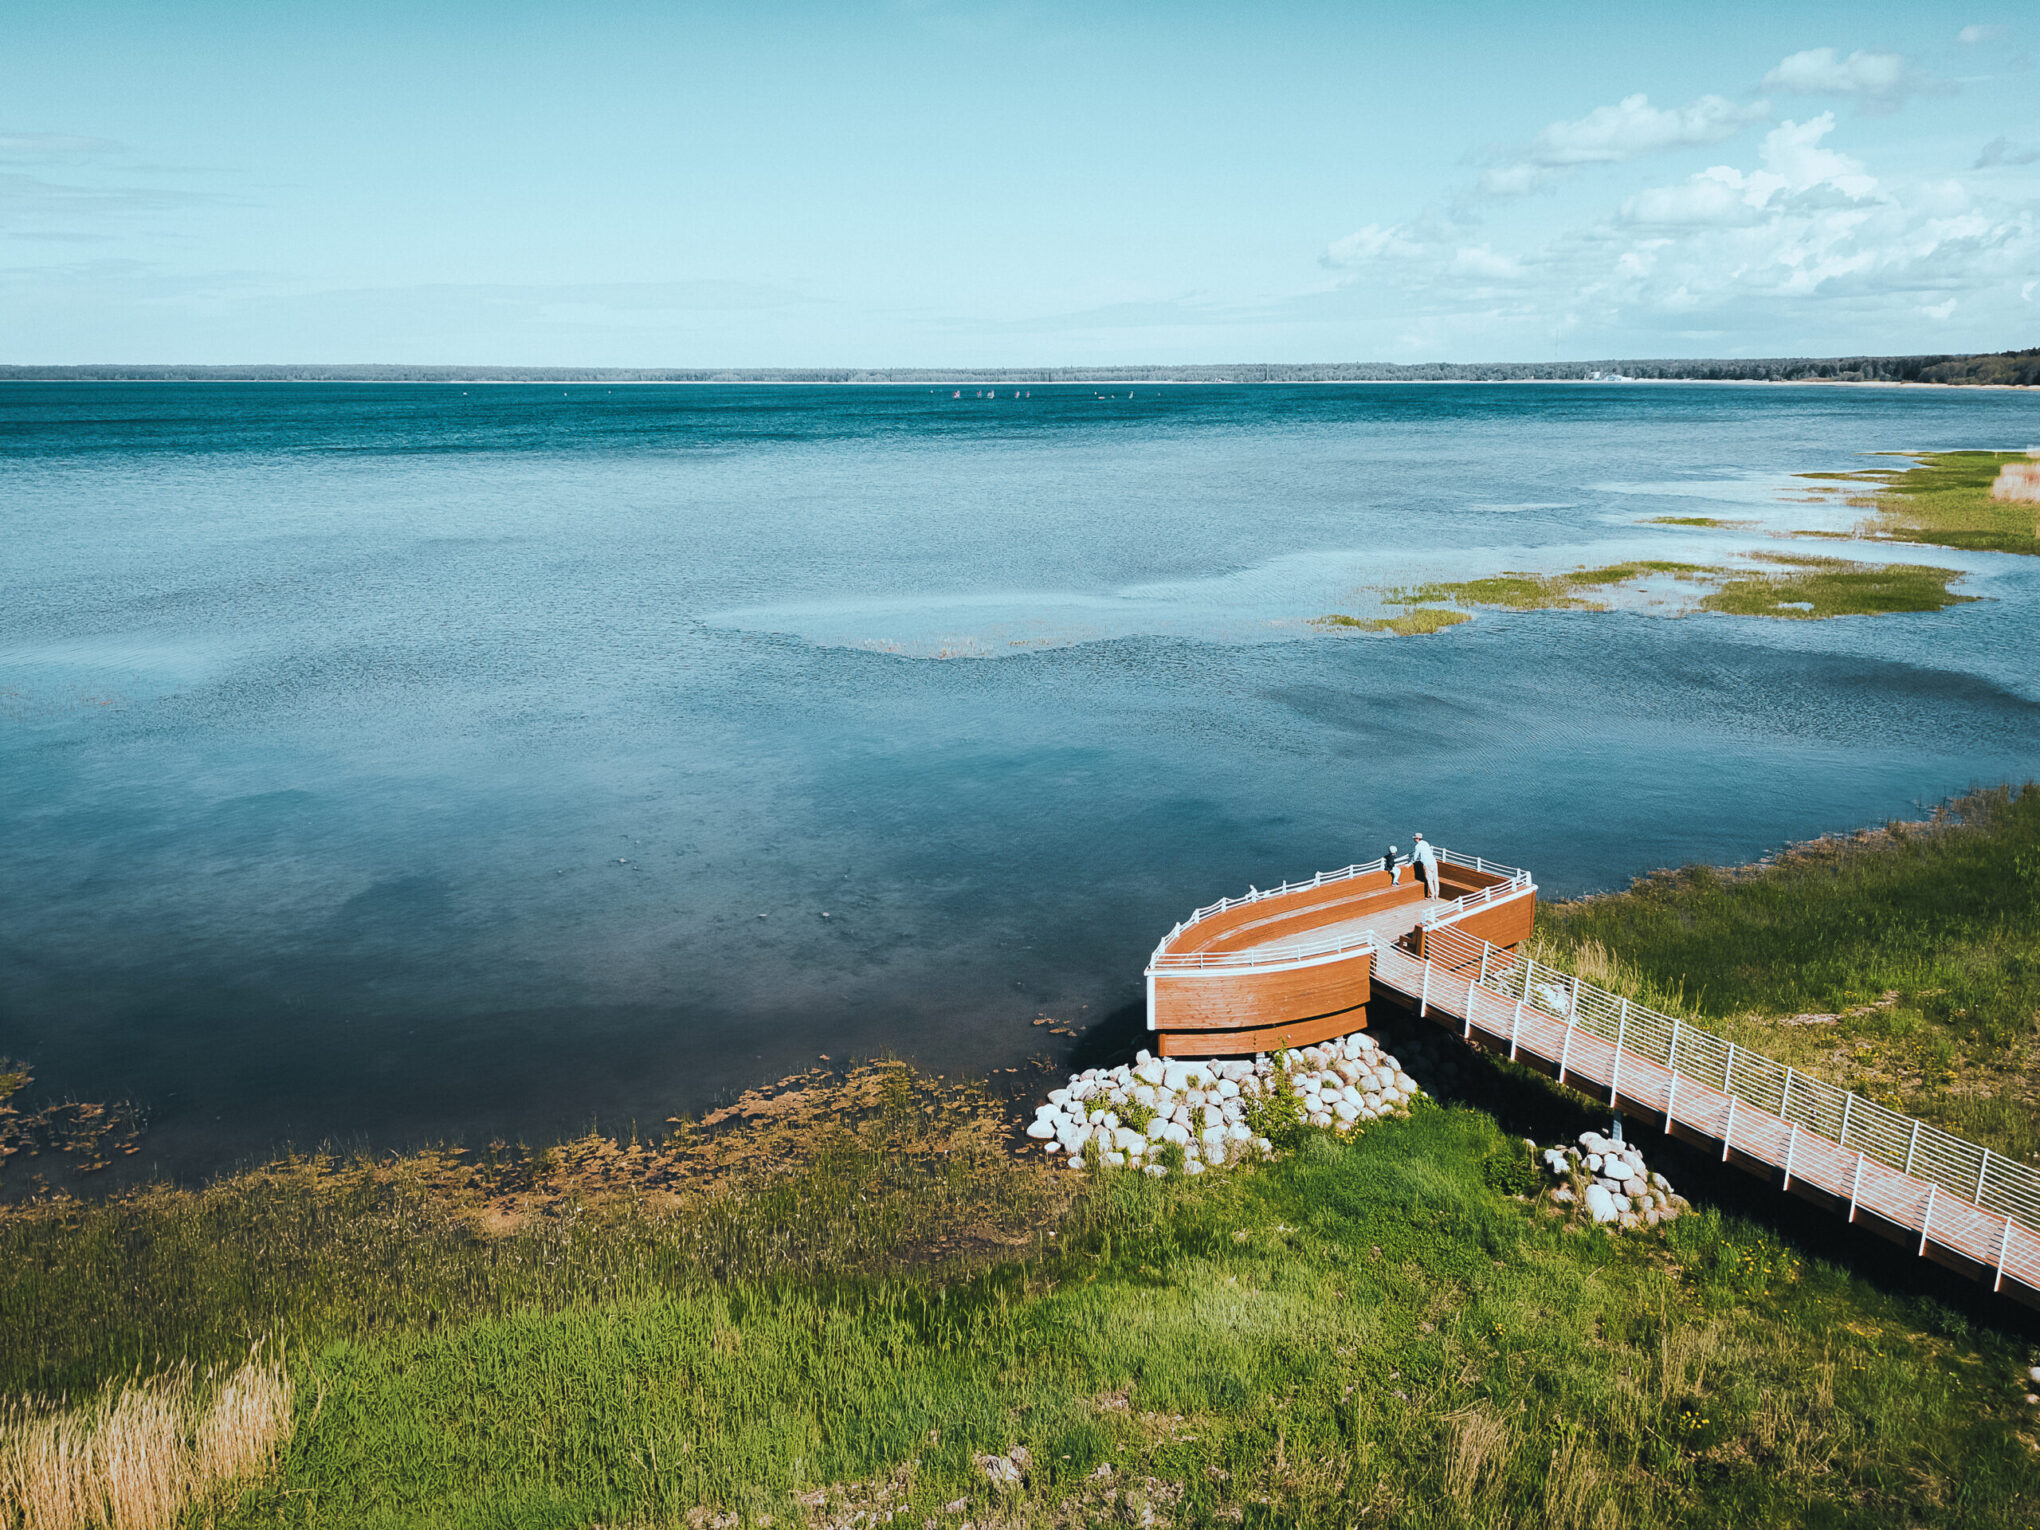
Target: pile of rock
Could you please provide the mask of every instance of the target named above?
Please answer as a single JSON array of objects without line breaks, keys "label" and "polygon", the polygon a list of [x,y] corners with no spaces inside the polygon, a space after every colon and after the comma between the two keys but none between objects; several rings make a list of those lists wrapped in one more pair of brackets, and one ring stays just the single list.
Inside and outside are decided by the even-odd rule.
[{"label": "pile of rock", "polygon": [[1597,1223],[1613,1224],[1627,1230],[1658,1226],[1690,1208],[1689,1203],[1674,1193],[1663,1175],[1647,1170],[1640,1150],[1633,1144],[1590,1131],[1581,1133],[1573,1146],[1547,1148],[1541,1159],[1561,1183],[1552,1193],[1552,1200],[1564,1206],[1576,1200],[1575,1178],[1586,1181],[1579,1197],[1588,1216]]},{"label": "pile of rock", "polygon": [[1420,1092],[1414,1080],[1366,1034],[1355,1034],[1331,1042],[1247,1061],[1195,1061],[1155,1058],[1143,1049],[1131,1066],[1086,1070],[1051,1092],[1026,1134],[1076,1170],[1093,1163],[1139,1168],[1156,1176],[1168,1174],[1169,1147],[1179,1148],[1183,1172],[1191,1175],[1250,1156],[1272,1157],[1273,1143],[1254,1126],[1269,1121],[1279,1096],[1293,1096],[1297,1117],[1313,1126],[1349,1132],[1369,1122],[1404,1114]]}]

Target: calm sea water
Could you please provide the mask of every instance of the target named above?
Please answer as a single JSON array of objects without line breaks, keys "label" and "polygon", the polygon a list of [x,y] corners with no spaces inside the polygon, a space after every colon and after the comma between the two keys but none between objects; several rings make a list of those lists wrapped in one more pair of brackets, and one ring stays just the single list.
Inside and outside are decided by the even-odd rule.
[{"label": "calm sea water", "polygon": [[1639,525],[1667,512],[1767,521],[1791,472],[1856,467],[1867,450],[2025,445],[2040,438],[2040,398],[1959,391],[1575,386],[1053,389],[985,399],[944,389],[15,386],[0,388],[0,1044],[58,1090],[149,1105],[149,1161],[187,1173],[294,1140],[407,1141],[653,1122],[817,1058],[892,1052],[973,1073],[1076,1044],[1030,1024],[1046,1013],[1093,1034],[1138,998],[1143,955],[1178,916],[1215,896],[1372,856],[1410,833],[1533,868],[1552,893],[1611,886],[1667,862],[1745,859],[1788,840],[1910,813],[1968,785],[2035,775],[2040,743],[2040,570],[2012,558],[1933,551],[1987,601],[1931,615],[1805,623],[1581,613],[1492,614],[1434,639],[1326,638],[1302,619],[1366,606],[1365,585],[1632,556],[1712,557],[1758,546],[1760,534]]}]

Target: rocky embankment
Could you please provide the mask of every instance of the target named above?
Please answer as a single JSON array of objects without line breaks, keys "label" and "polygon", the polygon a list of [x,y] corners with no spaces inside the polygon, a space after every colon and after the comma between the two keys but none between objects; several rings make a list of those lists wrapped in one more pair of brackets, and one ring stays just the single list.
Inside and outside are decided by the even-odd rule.
[{"label": "rocky embankment", "polygon": [[1132,1065],[1086,1070],[1051,1092],[1026,1134],[1075,1170],[1093,1164],[1137,1168],[1158,1177],[1176,1170],[1191,1176],[1244,1158],[1273,1156],[1275,1136],[1299,1123],[1349,1133],[1371,1122],[1404,1114],[1421,1093],[1415,1081],[1367,1035],[1360,1032],[1334,1041],[1237,1062],[1161,1059],[1141,1050]]},{"label": "rocky embankment", "polygon": [[1657,1226],[1690,1208],[1689,1203],[1674,1193],[1663,1174],[1649,1171],[1637,1145],[1589,1131],[1580,1133],[1574,1144],[1544,1150],[1541,1159],[1560,1184],[1550,1192],[1552,1201],[1564,1206],[1579,1202],[1593,1222],[1617,1225],[1627,1230]]}]

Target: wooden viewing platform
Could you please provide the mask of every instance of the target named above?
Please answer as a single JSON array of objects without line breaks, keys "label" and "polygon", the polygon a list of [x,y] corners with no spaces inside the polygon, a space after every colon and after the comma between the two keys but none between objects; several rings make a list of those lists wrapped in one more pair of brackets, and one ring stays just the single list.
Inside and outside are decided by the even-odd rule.
[{"label": "wooden viewing platform", "polygon": [[1439,851],[1439,898],[1432,899],[1416,869],[1404,866],[1399,882],[1385,858],[1209,905],[1176,926],[1158,945],[1146,970],[1149,1029],[1157,1033],[1156,1051],[1165,1056],[1237,1056],[1320,1041],[1365,1028],[1376,950],[1437,923],[1464,923],[1483,937],[1509,947],[1527,937],[1534,917],[1535,887],[1526,871]]},{"label": "wooden viewing platform", "polygon": [[1820,1207],[2025,1303],[2040,1308],[2040,1172],[1857,1095],[1807,1077],[1685,1022],[1531,960],[1514,949],[1529,934],[1536,887],[1526,872],[1452,855],[1441,866],[1441,900],[1391,886],[1381,861],[1201,909],[1162,941],[1148,967],[1149,1021],[1163,1055],[1219,1055],[1309,1043],[1361,1028],[1376,993],[1610,1104]]}]

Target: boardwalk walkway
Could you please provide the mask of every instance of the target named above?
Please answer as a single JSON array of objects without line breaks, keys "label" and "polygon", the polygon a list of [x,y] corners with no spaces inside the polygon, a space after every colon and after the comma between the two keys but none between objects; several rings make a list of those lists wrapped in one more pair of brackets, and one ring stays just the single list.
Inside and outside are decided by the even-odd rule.
[{"label": "boardwalk walkway", "polygon": [[1376,947],[1373,981],[1433,1021],[1455,1024],[1466,1038],[1542,1068],[1563,1083],[1606,1096],[1613,1107],[1659,1124],[1669,1135],[1719,1151],[1723,1160],[1773,1179],[1781,1186],[2031,1305],[2040,1306],[2040,1172],[1804,1075],[1677,1020],[1440,923]]}]

